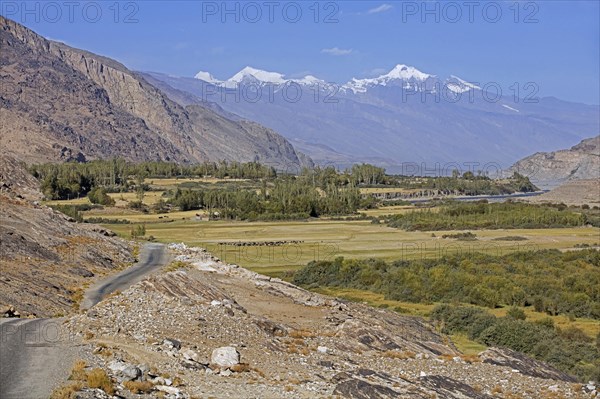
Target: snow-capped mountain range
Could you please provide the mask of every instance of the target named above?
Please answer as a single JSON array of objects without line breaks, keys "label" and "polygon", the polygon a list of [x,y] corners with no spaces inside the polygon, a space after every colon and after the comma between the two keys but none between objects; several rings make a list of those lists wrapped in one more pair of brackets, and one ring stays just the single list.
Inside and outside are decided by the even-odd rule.
[{"label": "snow-capped mountain range", "polygon": [[[417,91],[427,90],[435,92],[441,88],[445,88],[456,93],[461,93],[471,90],[480,90],[480,87],[452,75],[443,82],[438,79],[436,75],[425,73],[412,66],[399,64],[387,73],[375,78],[352,79],[348,82],[338,86],[342,92],[365,93],[370,87],[394,85],[402,82],[401,87]],[[338,83],[327,82],[312,75],[307,75],[302,78],[286,78],[284,74],[262,70],[247,66],[227,80],[216,79],[210,72],[201,71],[196,74],[195,78],[214,85],[229,88],[234,88],[242,84],[251,82],[256,84],[281,85],[293,83],[302,85],[327,87]]]},{"label": "snow-capped mountain range", "polygon": [[[444,77],[399,63],[378,77],[355,78],[345,83],[331,83],[311,75],[298,78],[287,77],[283,74],[247,67],[226,80],[221,80],[206,72],[199,72],[195,78],[176,77],[153,73],[148,75],[166,84],[162,88],[175,100],[185,98],[185,105],[197,102],[227,113],[227,117],[252,120],[271,128],[288,138],[296,148],[307,154],[318,163],[342,166],[358,162],[368,162],[382,165],[397,173],[405,172],[400,165],[425,163],[427,168],[434,164],[474,162],[505,167],[531,153],[569,147],[583,139],[600,133],[600,106],[565,102],[555,98],[524,97],[532,93],[524,84],[520,86],[521,99],[508,87],[502,87],[504,93],[494,93],[488,84],[471,82],[455,75]],[[301,86],[300,92],[285,86],[293,83]]]}]

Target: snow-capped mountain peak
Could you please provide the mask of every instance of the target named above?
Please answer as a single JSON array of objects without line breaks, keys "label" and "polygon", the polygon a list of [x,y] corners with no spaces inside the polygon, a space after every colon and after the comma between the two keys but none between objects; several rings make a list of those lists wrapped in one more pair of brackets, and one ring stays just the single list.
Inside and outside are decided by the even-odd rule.
[{"label": "snow-capped mountain peak", "polygon": [[228,82],[239,83],[247,77],[250,76],[263,83],[282,84],[287,81],[282,74],[275,72],[270,72],[262,70],[257,69],[247,66],[240,71],[229,79],[228,78]]},{"label": "snow-capped mountain peak", "polygon": [[218,84],[223,82],[217,79],[211,74],[209,72],[199,71],[194,77],[197,79],[210,83]]},{"label": "snow-capped mountain peak", "polygon": [[386,78],[393,79],[403,79],[407,80],[412,78],[423,81],[433,76],[429,74],[424,73],[413,67],[402,64],[398,64],[388,73],[379,77],[378,79]]},{"label": "snow-capped mountain peak", "polygon": [[355,93],[365,93],[369,87],[378,85],[381,86],[387,86],[391,81],[400,80],[408,82],[402,86],[404,87],[413,86],[425,81],[430,78],[434,78],[435,76],[420,71],[414,67],[402,64],[398,64],[388,73],[375,78],[358,79],[354,78],[343,86],[342,89],[353,91]]}]

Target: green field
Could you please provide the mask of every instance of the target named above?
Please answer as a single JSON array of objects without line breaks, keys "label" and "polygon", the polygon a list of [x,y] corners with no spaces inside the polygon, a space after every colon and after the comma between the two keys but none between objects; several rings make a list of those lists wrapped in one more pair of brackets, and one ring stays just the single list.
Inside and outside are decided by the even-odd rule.
[{"label": "green field", "polygon": [[[310,261],[333,259],[339,256],[362,259],[372,257],[382,258],[388,260],[434,257],[452,253],[481,251],[496,255],[518,250],[559,248],[568,250],[578,244],[598,245],[600,229],[591,227],[546,229],[522,229],[477,231],[477,241],[461,241],[441,238],[439,233],[433,238],[431,232],[409,232],[374,224],[369,221],[347,221],[325,220],[269,222],[196,221],[195,212],[191,212],[169,214],[170,222],[149,222],[157,219],[160,215],[137,215],[131,219],[138,222],[146,219],[146,234],[161,242],[184,242],[189,245],[205,247],[223,260],[268,274],[275,275],[304,266]],[[248,246],[218,245],[218,243],[289,241],[294,240],[304,242],[279,246]],[[109,225],[104,226],[126,237],[131,229],[131,225]],[[496,241],[492,239],[507,236],[524,236],[527,241]]]}]

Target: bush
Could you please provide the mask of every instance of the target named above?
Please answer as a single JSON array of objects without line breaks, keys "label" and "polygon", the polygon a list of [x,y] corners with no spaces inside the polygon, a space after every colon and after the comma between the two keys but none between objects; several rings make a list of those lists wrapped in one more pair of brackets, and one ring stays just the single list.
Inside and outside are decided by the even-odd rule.
[{"label": "bush", "polygon": [[526,320],[526,316],[525,312],[521,309],[513,306],[507,312],[506,316],[516,320]]},{"label": "bush", "polygon": [[101,187],[95,187],[88,193],[88,197],[90,201],[94,204],[98,204],[108,206],[114,206],[115,202],[113,198],[108,195],[106,189]]},{"label": "bush", "polygon": [[151,392],[153,388],[153,384],[151,382],[147,381],[125,381],[124,383],[123,381],[123,386],[131,392],[135,394],[149,393]]},{"label": "bush", "polygon": [[87,373],[87,385],[91,388],[97,388],[101,389],[105,392],[110,395],[114,395],[114,389],[113,384],[110,378],[105,371],[99,368],[95,368]]}]

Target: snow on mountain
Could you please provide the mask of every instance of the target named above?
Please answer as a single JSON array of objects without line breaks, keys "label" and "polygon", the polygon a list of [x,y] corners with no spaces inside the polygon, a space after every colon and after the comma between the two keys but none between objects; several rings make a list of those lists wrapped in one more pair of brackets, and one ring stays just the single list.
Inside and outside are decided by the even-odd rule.
[{"label": "snow on mountain", "polygon": [[[387,73],[375,78],[353,79],[340,87],[342,92],[365,93],[370,88],[376,86],[386,86],[399,81],[404,89],[437,91],[430,83],[430,79],[437,79],[436,75],[425,73],[415,67],[399,64]],[[245,82],[257,82],[261,84],[280,85],[292,83],[309,86],[319,85],[323,87],[329,86],[327,82],[312,75],[307,75],[302,78],[288,79],[281,73],[262,70],[247,66],[227,80],[223,81],[217,79],[208,72],[201,71],[196,74],[194,78],[227,88],[234,88]],[[458,94],[473,90],[481,90],[481,88],[456,76],[452,75],[443,83],[447,89]],[[425,89],[424,82],[429,83]]]},{"label": "snow on mountain", "polygon": [[282,85],[292,82],[297,84],[310,86],[319,85],[326,86],[327,82],[312,75],[307,75],[301,78],[291,79],[286,79],[284,75],[279,73],[266,71],[247,66],[227,80],[223,81],[218,80],[214,76],[207,72],[201,71],[196,74],[194,78],[227,88],[234,88],[243,82],[251,81],[255,82],[257,81],[262,84]]},{"label": "snow on mountain", "polygon": [[223,82],[217,79],[211,74],[207,72],[201,71],[199,71],[194,77],[197,79],[202,80],[209,83],[218,84],[219,84]]},{"label": "snow on mountain", "polygon": [[342,86],[342,90],[350,90],[356,93],[365,93],[369,87],[378,85],[385,86],[391,81],[398,80],[402,80],[408,82],[403,86],[406,88],[412,87],[421,83],[430,78],[434,78],[436,76],[424,73],[413,67],[402,64],[398,64],[389,72],[376,78],[358,79],[354,78],[346,84]]},{"label": "snow on mountain", "polygon": [[247,66],[228,80],[228,82],[239,83],[248,77],[252,77],[257,80],[264,83],[279,84],[283,84],[287,81],[282,74],[275,72],[270,72],[262,70],[257,69]]},{"label": "snow on mountain", "polygon": [[503,107],[512,111],[517,112],[521,112],[517,109],[516,109],[504,104],[502,104],[502,108]]},{"label": "snow on mountain", "polygon": [[292,81],[299,84],[308,85],[324,85],[328,84],[325,81],[315,77],[316,76],[308,75],[300,79],[294,79],[290,80]]},{"label": "snow on mountain", "polygon": [[450,90],[456,93],[463,93],[472,90],[480,90],[482,88],[474,84],[468,82],[456,76],[451,75],[449,79],[445,82],[445,86]]}]

